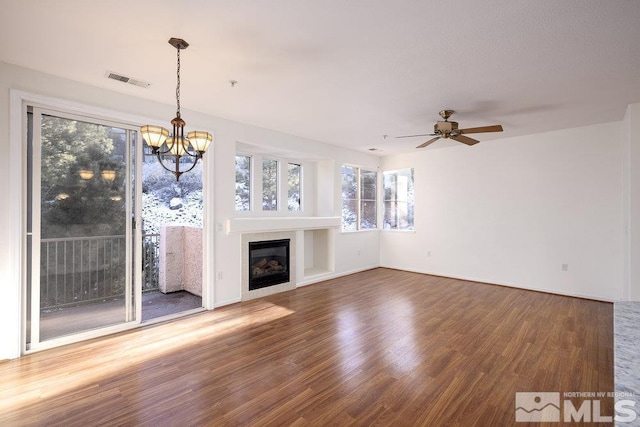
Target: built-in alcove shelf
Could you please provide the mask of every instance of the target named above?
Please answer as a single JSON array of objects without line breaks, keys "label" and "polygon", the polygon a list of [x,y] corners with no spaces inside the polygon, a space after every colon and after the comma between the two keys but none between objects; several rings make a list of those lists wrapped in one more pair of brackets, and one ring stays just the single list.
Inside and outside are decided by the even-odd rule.
[{"label": "built-in alcove shelf", "polygon": [[304,230],[304,280],[307,281],[326,275],[334,271],[334,254],[333,229],[318,229],[314,230]]},{"label": "built-in alcove shelf", "polygon": [[339,228],[341,223],[341,217],[267,217],[255,218],[231,218],[226,221],[226,233],[251,233],[281,231],[287,231],[306,230]]}]

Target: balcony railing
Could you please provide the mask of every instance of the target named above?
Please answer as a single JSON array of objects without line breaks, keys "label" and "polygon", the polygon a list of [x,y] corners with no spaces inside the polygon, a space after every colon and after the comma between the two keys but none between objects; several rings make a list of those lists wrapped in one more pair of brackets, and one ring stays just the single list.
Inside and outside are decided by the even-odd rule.
[{"label": "balcony railing", "polygon": [[142,240],[143,244],[142,257],[143,274],[142,279],[142,291],[149,291],[158,290],[159,284],[159,256],[160,252],[159,241],[160,234],[142,234]]},{"label": "balcony railing", "polygon": [[[125,293],[126,261],[126,240],[124,235],[96,237],[41,239],[40,293],[41,309],[49,309],[98,301],[113,298],[123,297]],[[143,271],[142,282],[143,291],[158,290],[159,258],[159,234],[143,234],[142,257]]]}]

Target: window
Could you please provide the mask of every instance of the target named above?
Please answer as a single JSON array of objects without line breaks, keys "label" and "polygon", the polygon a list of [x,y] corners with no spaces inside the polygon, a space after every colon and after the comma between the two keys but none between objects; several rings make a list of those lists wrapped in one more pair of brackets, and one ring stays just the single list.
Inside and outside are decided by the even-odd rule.
[{"label": "window", "polygon": [[376,202],[377,180],[377,173],[375,172],[360,170],[360,229],[373,229],[377,228]]},{"label": "window", "polygon": [[236,178],[235,203],[236,211],[247,211],[251,210],[251,156],[243,155],[236,155]]},{"label": "window", "polygon": [[376,194],[377,172],[364,170],[357,167],[344,165],[342,168],[342,231],[353,231],[371,229],[377,228]]},{"label": "window", "polygon": [[251,211],[255,209],[260,210],[260,198],[262,198],[262,211],[278,211],[280,206],[285,207],[290,212],[299,212],[303,211],[302,199],[303,162],[280,159],[267,158],[260,155],[236,154],[235,159],[236,174],[235,185],[235,205],[236,211]]},{"label": "window", "polygon": [[414,186],[413,169],[402,169],[400,170],[383,172],[384,198],[384,216],[383,229],[408,230],[414,230]]},{"label": "window", "polygon": [[288,163],[288,177],[287,181],[288,185],[288,211],[301,211],[301,170],[302,168],[300,164],[292,163]]},{"label": "window", "polygon": [[263,174],[262,178],[263,186],[263,201],[262,205],[264,211],[276,211],[278,208],[278,160],[269,160],[265,159],[263,162]]}]

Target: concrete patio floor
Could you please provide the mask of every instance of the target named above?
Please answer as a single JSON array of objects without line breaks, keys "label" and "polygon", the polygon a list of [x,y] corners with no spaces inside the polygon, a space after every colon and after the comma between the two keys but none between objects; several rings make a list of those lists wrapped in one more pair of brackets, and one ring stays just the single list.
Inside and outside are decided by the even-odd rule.
[{"label": "concrete patio floor", "polygon": [[[54,310],[45,310],[41,311],[40,328],[41,341],[107,326],[118,324],[124,322],[125,316],[125,304],[123,298],[114,298],[97,303],[62,308]],[[142,322],[202,307],[202,298],[185,291],[180,291],[164,294],[158,291],[149,291],[142,294]]]}]

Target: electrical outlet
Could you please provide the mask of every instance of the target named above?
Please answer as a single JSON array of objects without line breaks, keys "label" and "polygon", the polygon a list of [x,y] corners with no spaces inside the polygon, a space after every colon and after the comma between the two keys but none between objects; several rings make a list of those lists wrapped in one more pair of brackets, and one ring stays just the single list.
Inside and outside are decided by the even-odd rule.
[{"label": "electrical outlet", "polygon": [[359,248],[357,251],[357,255],[360,256],[361,255],[361,251]]},{"label": "electrical outlet", "polygon": [[563,271],[568,271],[568,264],[562,264],[561,269]]},{"label": "electrical outlet", "polygon": [[217,280],[221,280],[223,279],[223,275],[222,272],[218,272],[216,275]]},{"label": "electrical outlet", "polygon": [[427,251],[426,253],[427,257],[431,257],[431,251]]}]

